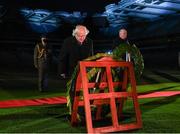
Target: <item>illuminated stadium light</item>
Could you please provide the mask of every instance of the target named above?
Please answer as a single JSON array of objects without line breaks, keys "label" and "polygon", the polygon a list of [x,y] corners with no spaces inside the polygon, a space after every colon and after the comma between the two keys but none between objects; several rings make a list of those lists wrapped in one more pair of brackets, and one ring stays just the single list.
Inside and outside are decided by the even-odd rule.
[{"label": "illuminated stadium light", "polygon": [[20,11],[21,13],[24,17],[29,27],[30,25],[31,29],[39,33],[47,33],[52,32],[58,29],[58,27],[62,25],[62,21],[65,22],[72,24],[82,23],[87,15],[87,13],[85,13],[81,14],[79,11],[75,11],[72,13],[70,13],[63,11],[52,12],[48,10],[42,9],[30,10],[32,9],[21,9]]},{"label": "illuminated stadium light", "polygon": [[[110,4],[105,7],[106,11],[104,13],[107,17],[111,24],[116,21],[114,20],[119,20],[119,18],[117,17],[121,16],[121,18],[129,17],[134,17],[136,19],[133,20],[139,19],[136,20],[141,20],[138,18],[144,19],[149,19],[150,21],[159,19],[168,15],[177,14],[179,13],[180,9],[180,3],[175,3],[177,2],[172,3],[169,1],[170,2],[155,0],[122,0],[117,4]],[[119,22],[121,23],[120,20]]]},{"label": "illuminated stadium light", "polygon": [[108,35],[110,31],[117,34],[119,28],[122,27],[127,27],[133,20],[133,24],[135,22],[151,22],[165,18],[168,16],[179,16],[180,8],[180,1],[178,0],[133,0],[122,0],[118,2],[118,4],[113,3],[106,6],[103,15],[106,16],[110,26],[103,29],[101,27],[101,31],[105,31],[103,32]]},{"label": "illuminated stadium light", "polygon": [[54,13],[56,14],[56,16],[60,18],[65,22],[72,24],[84,23],[83,22],[86,17],[87,17],[87,13],[82,13],[78,11],[74,11],[73,13],[69,13],[64,11],[58,11]]},{"label": "illuminated stadium light", "polygon": [[53,12],[47,11],[49,10],[39,9],[35,10],[27,9],[21,9],[20,11],[21,13],[24,17],[27,23],[30,27],[33,30],[39,33],[47,33],[55,31],[61,24],[61,20],[55,17]]},{"label": "illuminated stadium light", "polygon": [[[165,19],[170,16],[180,16],[180,1],[178,0],[121,0],[117,3],[112,3],[104,7],[104,12],[100,13],[100,12],[92,14],[92,21],[94,25],[98,27],[99,32],[104,34],[106,35],[110,35],[117,34],[119,28],[123,27],[127,27],[133,23],[145,22],[152,23],[155,21]],[[61,11],[54,11],[52,12],[48,10],[42,9],[30,10],[32,9],[21,9],[20,11],[21,13],[24,17],[27,23],[33,30],[37,32],[42,33],[47,32],[45,33],[51,32],[56,30],[61,26],[63,26],[63,23],[72,25],[81,24],[84,22],[88,15],[88,12],[72,11],[73,12]],[[178,20],[173,20],[176,21]]]}]

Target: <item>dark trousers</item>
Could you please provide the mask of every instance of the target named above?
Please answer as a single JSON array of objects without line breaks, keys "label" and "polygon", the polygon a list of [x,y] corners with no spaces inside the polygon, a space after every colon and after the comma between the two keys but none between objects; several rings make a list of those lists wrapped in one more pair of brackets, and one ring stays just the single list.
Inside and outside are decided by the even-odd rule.
[{"label": "dark trousers", "polygon": [[38,83],[39,91],[43,91],[47,90],[48,82],[48,63],[46,61],[42,60],[43,61],[39,61],[38,74]]}]

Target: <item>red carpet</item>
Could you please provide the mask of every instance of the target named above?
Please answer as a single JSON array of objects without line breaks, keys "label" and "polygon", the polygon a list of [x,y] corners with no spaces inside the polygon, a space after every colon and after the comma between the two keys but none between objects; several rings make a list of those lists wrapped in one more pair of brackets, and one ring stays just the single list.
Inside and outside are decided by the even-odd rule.
[{"label": "red carpet", "polygon": [[142,95],[138,95],[138,98],[150,98],[163,97],[168,97],[178,95],[180,95],[180,91],[158,91],[160,92],[156,92],[144,94]]},{"label": "red carpet", "polygon": [[[51,98],[43,98],[37,99],[21,100],[14,100],[0,101],[0,108],[6,108],[15,107],[32,106],[44,105],[51,104],[66,104],[66,98],[64,97],[53,97]],[[161,92],[146,93],[148,94],[139,95],[138,97],[139,99],[143,98],[147,98],[162,97],[167,97],[171,96],[180,95],[180,91],[159,91]]]},{"label": "red carpet", "polygon": [[21,100],[14,100],[0,101],[0,108],[4,108],[15,107],[32,106],[44,105],[51,104],[65,104],[66,102],[66,98],[64,97],[54,97],[50,98],[43,98],[37,99]]}]

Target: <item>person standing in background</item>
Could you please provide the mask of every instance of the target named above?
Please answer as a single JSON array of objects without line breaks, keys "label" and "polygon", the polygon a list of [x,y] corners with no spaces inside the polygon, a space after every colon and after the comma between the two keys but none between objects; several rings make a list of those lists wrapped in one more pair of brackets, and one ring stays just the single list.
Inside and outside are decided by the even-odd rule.
[{"label": "person standing in background", "polygon": [[34,50],[34,65],[35,67],[38,71],[38,87],[40,92],[42,92],[46,90],[47,90],[48,82],[48,74],[50,63],[52,56],[52,49],[48,42],[48,40],[46,36],[44,35],[42,35],[40,39],[40,42],[37,43]]},{"label": "person standing in background", "polygon": [[[113,40],[112,50],[116,48],[118,46],[122,44],[130,44],[128,38],[128,33],[126,29],[123,28],[119,30],[119,34],[118,38],[117,38]],[[125,58],[122,58],[126,61],[130,61],[130,54],[126,52]]]}]

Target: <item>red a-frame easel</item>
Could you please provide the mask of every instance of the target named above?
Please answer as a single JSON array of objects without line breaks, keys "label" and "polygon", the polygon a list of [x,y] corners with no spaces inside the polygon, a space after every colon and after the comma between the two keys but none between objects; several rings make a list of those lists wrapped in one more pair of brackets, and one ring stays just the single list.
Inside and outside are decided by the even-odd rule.
[{"label": "red a-frame easel", "polygon": [[[76,80],[75,95],[72,109],[71,120],[71,124],[74,124],[78,122],[78,117],[77,119],[78,112],[78,108],[83,106],[85,108],[85,112],[86,124],[88,133],[114,132],[121,131],[136,129],[137,129],[142,127],[142,123],[140,110],[137,97],[136,86],[136,82],[134,73],[133,64],[130,62],[115,61],[108,57],[106,57],[101,60],[97,61],[81,61],[80,64],[80,71]],[[110,111],[112,122],[112,124],[108,126],[98,127],[94,127],[93,125],[93,121],[91,111],[91,105],[96,106],[97,108],[96,114],[95,121],[101,119],[102,105],[107,103],[110,107]],[[132,98],[135,114],[135,121],[131,123],[121,124],[118,119],[122,117],[122,113],[124,101],[128,98]],[[90,82],[87,77],[87,68],[94,68],[92,67],[99,68],[104,68],[104,73],[103,73],[100,81],[96,82]],[[116,67],[120,67],[123,68],[123,80],[120,82],[114,82],[113,80],[112,73],[111,69]],[[90,93],[90,89],[97,87],[97,84],[100,91],[95,93]],[[118,91],[118,92],[114,90],[116,86],[121,86],[121,91]],[[80,98],[79,93],[81,89],[83,93],[83,100],[82,97]],[[127,87],[128,82],[131,86],[130,90],[127,91]],[[104,88],[108,88],[108,92],[103,92]]]}]

